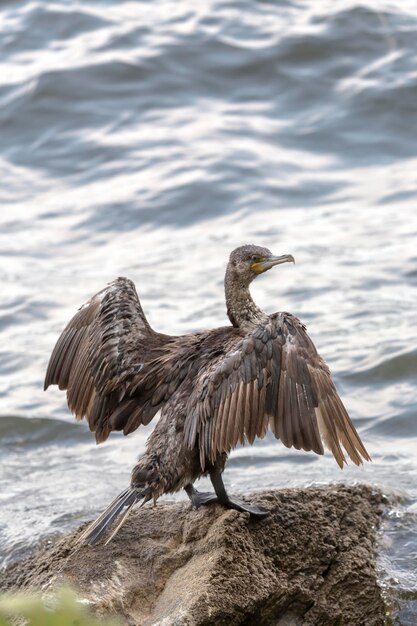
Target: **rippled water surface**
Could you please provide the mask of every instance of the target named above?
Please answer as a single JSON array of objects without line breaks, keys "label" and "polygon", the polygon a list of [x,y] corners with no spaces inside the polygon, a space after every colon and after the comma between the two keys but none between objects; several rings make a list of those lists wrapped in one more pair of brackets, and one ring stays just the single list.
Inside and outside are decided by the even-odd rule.
[{"label": "rippled water surface", "polygon": [[56,389],[42,392],[46,363],[58,334],[81,303],[119,274],[134,279],[147,315],[156,330],[176,334],[226,323],[222,281],[228,253],[236,245],[253,242],[296,257],[297,265],[280,267],[255,282],[252,295],[266,311],[289,310],[301,317],[331,367],[337,386],[374,460],[364,468],[348,467],[342,474],[333,459],[286,449],[271,437],[233,453],[224,480],[233,491],[339,481],[372,483],[398,496],[398,506],[386,517],[381,538],[381,576],[395,624],[417,624],[417,408],[417,70],[417,9],[414,1],[312,2],[155,1],[149,2],[46,2],[16,0],[0,4],[0,354],[1,554],[5,564],[22,555],[37,541],[63,532],[97,513],[128,482],[131,466],[144,447],[150,426],[126,438],[117,434],[97,449],[84,423],[76,424],[66,408],[65,396]]}]

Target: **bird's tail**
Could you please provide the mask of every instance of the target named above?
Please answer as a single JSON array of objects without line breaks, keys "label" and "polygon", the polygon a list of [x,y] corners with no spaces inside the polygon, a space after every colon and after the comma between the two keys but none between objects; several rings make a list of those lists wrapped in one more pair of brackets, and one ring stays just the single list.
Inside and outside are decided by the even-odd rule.
[{"label": "bird's tail", "polygon": [[119,494],[101,514],[95,521],[91,523],[78,539],[79,542],[91,545],[95,544],[107,531],[113,524],[117,518],[121,515],[117,525],[105,542],[105,546],[114,537],[126,520],[134,504],[142,499],[141,506],[151,499],[151,489],[148,487],[141,489],[133,487],[129,487]]}]

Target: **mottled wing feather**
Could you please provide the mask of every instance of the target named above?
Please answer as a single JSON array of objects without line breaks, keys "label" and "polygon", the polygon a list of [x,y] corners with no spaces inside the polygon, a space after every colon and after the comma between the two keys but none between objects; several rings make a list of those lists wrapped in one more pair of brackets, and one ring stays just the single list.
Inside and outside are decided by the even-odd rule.
[{"label": "mottled wing feather", "polygon": [[369,457],[338,395],[325,362],[318,354],[302,323],[291,314],[279,313],[269,317],[244,338],[239,340],[234,348],[219,362],[214,363],[210,369],[202,373],[188,402],[185,429],[185,440],[190,447],[199,444],[201,465],[214,462],[221,453],[228,452],[238,443],[253,442],[256,437],[264,437],[269,427],[277,438],[286,446],[323,454],[323,443],[330,449],[341,468],[346,461],[342,448],[346,450],[353,462],[359,464]]},{"label": "mottled wing feather", "polygon": [[45,379],[45,389],[52,383],[67,391],[68,406],[78,419],[87,418],[90,429],[95,433],[97,442],[104,441],[112,430],[122,430],[126,433],[150,421],[159,409],[165,394],[161,392],[165,375],[169,375],[169,368],[158,362],[159,374],[155,375],[155,361],[160,360],[162,350],[171,338],[156,333],[150,328],[142,309],[133,283],[125,278],[118,278],[93,297],[77,312],[60,336],[50,358]]}]

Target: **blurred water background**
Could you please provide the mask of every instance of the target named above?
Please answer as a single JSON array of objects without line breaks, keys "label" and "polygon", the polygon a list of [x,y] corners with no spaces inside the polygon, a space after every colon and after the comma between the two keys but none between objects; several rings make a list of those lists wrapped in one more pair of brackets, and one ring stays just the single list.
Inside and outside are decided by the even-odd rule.
[{"label": "blurred water background", "polygon": [[0,467],[1,557],[4,565],[24,555],[38,540],[48,540],[98,513],[128,482],[131,467],[143,449],[152,424],[126,438],[118,434],[98,448],[84,423],[76,424],[66,407],[65,395],[54,388],[45,393],[41,390],[48,357],[63,326],[86,299],[120,274],[133,278],[150,323],[159,331],[176,334],[224,324],[223,273],[230,249],[244,243],[260,243],[278,254],[293,253],[297,265],[280,267],[254,283],[253,296],[266,311],[288,310],[301,317],[334,374],[335,382],[372,456],[372,465],[340,471],[332,458],[288,450],[271,437],[233,453],[224,478],[231,492],[342,481],[371,483],[398,497],[398,506],[385,518],[380,539],[380,575],[391,610],[390,624],[417,624],[417,312],[417,10],[415,2],[302,0],[281,2],[232,0],[134,2],[13,0],[0,3]]}]

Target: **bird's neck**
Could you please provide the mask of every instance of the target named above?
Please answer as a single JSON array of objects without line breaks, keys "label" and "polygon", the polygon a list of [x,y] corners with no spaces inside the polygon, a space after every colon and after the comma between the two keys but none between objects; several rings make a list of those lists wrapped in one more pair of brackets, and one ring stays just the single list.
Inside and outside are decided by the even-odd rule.
[{"label": "bird's neck", "polygon": [[251,296],[248,285],[242,282],[238,275],[234,274],[228,267],[225,278],[225,293],[228,316],[233,326],[246,330],[250,329],[259,324],[264,319],[266,314],[256,305]]}]

